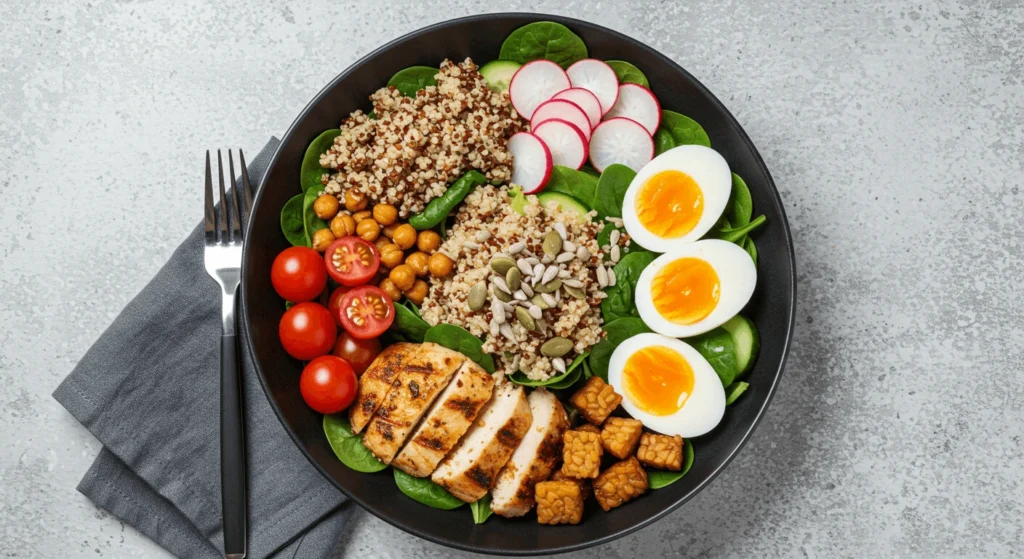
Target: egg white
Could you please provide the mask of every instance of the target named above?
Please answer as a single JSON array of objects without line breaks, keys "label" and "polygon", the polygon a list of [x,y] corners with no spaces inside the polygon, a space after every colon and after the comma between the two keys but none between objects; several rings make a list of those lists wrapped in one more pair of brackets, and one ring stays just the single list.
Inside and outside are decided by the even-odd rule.
[{"label": "egg white", "polygon": [[[704,357],[692,347],[683,341],[653,333],[645,333],[628,338],[615,349],[609,361],[608,381],[615,391],[623,395],[622,405],[626,412],[649,429],[667,435],[679,435],[685,438],[700,436],[714,429],[722,419],[725,409],[725,393],[720,380],[712,367]],[[693,371],[694,379],[693,390],[681,409],[671,415],[657,416],[644,411],[635,404],[625,386],[623,375],[625,365],[630,356],[642,349],[650,346],[663,346],[675,351],[687,361]]]},{"label": "egg white", "polygon": [[[740,312],[752,295],[756,284],[757,274],[756,267],[748,254],[736,244],[718,239],[707,239],[683,245],[658,257],[644,269],[638,279],[635,294],[636,305],[641,318],[655,332],[675,338],[685,338],[704,333],[722,324]],[[654,277],[670,262],[687,257],[694,257],[705,261],[714,269],[719,278],[720,290],[719,300],[715,308],[705,318],[688,325],[675,323],[663,317],[654,305],[651,288]]]},{"label": "egg white", "polygon": [[[659,155],[642,167],[630,184],[625,194],[622,211],[624,225],[632,240],[648,250],[664,253],[679,245],[695,241],[711,230],[724,211],[731,193],[731,172],[725,159],[714,149],[698,145],[683,145],[671,149]],[[639,220],[636,209],[636,199],[639,191],[650,178],[661,171],[678,170],[692,177],[703,194],[703,212],[699,220],[692,230],[682,236],[670,238],[662,237],[648,230]]]}]

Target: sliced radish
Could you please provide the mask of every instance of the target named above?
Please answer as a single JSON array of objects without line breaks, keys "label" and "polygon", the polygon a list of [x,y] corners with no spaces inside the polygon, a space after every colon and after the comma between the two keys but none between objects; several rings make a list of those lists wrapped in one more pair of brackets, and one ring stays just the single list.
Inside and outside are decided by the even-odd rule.
[{"label": "sliced radish", "polygon": [[619,82],[614,70],[609,65],[602,61],[594,59],[585,59],[572,64],[566,71],[573,87],[586,89],[596,96],[602,108],[602,114],[607,114],[613,107],[619,94]]},{"label": "sliced radish", "polygon": [[588,148],[588,143],[582,131],[576,125],[562,119],[551,119],[543,122],[532,132],[542,140],[550,150],[553,165],[560,165],[579,170],[587,160]]},{"label": "sliced radish", "polygon": [[588,117],[591,129],[597,126],[600,122],[603,112],[599,101],[593,93],[586,89],[577,87],[573,87],[562,91],[556,94],[552,99],[564,99],[574,103],[584,110]]},{"label": "sliced radish", "polygon": [[654,157],[654,143],[651,135],[642,124],[624,117],[616,117],[600,123],[594,130],[589,148],[590,162],[598,172],[602,172],[608,166],[615,162],[624,165],[637,172]]},{"label": "sliced radish", "polygon": [[571,85],[565,71],[556,63],[546,60],[536,60],[523,65],[511,78],[509,89],[510,100],[517,112],[524,118],[529,120],[538,106],[560,91],[569,88]]},{"label": "sliced radish", "polygon": [[591,127],[589,118],[582,108],[570,101],[558,99],[552,99],[541,104],[535,111],[530,123],[531,129],[534,129],[546,120],[559,119],[567,121],[577,126],[584,135],[587,142],[589,143],[591,134]]},{"label": "sliced radish", "polygon": [[638,84],[628,83],[620,86],[618,98],[611,111],[606,114],[605,118],[625,117],[635,121],[644,126],[650,134],[654,134],[660,124],[661,114],[660,104],[651,90]]},{"label": "sliced radish", "polygon": [[507,148],[513,157],[513,172],[510,183],[520,185],[526,194],[533,194],[541,190],[546,184],[550,176],[553,165],[551,152],[545,143],[534,134],[526,132],[520,132],[513,135],[507,142]]}]

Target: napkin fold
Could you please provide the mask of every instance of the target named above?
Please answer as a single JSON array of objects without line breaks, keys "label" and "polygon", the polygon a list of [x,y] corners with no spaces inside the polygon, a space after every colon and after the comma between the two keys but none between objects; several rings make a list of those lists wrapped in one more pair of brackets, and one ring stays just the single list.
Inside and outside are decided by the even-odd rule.
[{"label": "napkin fold", "polygon": [[[222,557],[219,424],[220,291],[203,266],[204,232],[197,226],[148,285],[130,302],[52,395],[105,446],[77,488],[97,505],[130,524],[173,554],[191,558]],[[259,383],[249,351],[243,344],[240,354],[244,381],[249,503],[249,557],[328,557],[340,534],[348,512],[344,496],[307,461],[279,423]],[[273,138],[249,164],[249,175],[256,190],[279,140]]]}]

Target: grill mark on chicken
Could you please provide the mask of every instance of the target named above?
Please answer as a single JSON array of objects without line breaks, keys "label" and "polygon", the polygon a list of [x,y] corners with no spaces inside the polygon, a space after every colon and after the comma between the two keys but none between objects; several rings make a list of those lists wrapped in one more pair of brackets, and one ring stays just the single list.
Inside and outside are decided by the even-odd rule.
[{"label": "grill mark on chicken", "polygon": [[480,402],[464,398],[453,398],[445,403],[446,407],[459,413],[471,421],[475,416],[480,406]]},{"label": "grill mark on chicken", "polygon": [[480,487],[485,489],[489,489],[492,481],[492,477],[478,466],[474,466],[466,471],[465,476]]},{"label": "grill mark on chicken", "polygon": [[523,437],[518,436],[517,433],[510,428],[512,426],[504,426],[497,432],[496,437],[501,445],[507,448],[513,448],[517,447]]},{"label": "grill mark on chicken", "polygon": [[437,450],[444,448],[444,442],[439,439],[435,438],[421,436],[415,440],[416,444],[432,449]]}]

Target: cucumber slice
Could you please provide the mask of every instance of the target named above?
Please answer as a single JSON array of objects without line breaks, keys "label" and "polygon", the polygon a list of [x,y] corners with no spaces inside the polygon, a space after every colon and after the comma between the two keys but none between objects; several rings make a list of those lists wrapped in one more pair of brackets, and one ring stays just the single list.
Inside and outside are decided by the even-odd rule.
[{"label": "cucumber slice", "polygon": [[497,92],[507,91],[512,77],[521,66],[518,62],[507,60],[495,60],[486,64],[478,70],[483,75],[491,89]]},{"label": "cucumber slice", "polygon": [[538,199],[542,206],[546,207],[552,201],[556,202],[561,209],[577,213],[585,221],[590,210],[584,205],[573,197],[557,192],[543,192],[537,195]]},{"label": "cucumber slice", "polygon": [[731,334],[735,345],[735,351],[739,375],[746,373],[751,369],[756,358],[759,348],[759,335],[755,325],[749,318],[737,315],[720,326]]}]

